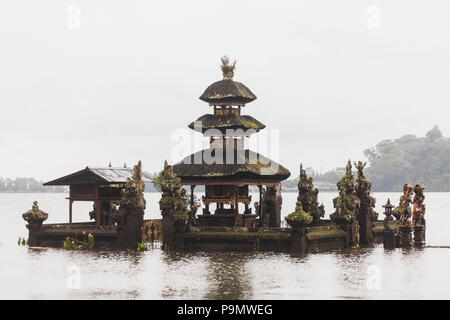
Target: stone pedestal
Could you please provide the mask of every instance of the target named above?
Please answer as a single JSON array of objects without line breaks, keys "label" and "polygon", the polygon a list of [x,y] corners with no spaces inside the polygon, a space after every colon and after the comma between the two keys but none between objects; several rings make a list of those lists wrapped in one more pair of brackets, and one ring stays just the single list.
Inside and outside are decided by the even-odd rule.
[{"label": "stone pedestal", "polygon": [[135,248],[138,243],[142,242],[142,231],[143,223],[144,209],[139,208],[132,211],[126,212],[123,219],[123,224],[119,224],[118,232],[117,245],[118,247],[129,248]]},{"label": "stone pedestal", "polygon": [[383,245],[384,249],[390,249],[388,250],[395,249],[396,245],[395,236],[394,231],[390,230],[385,230],[383,233]]},{"label": "stone pedestal", "polygon": [[400,241],[399,246],[402,247],[411,247],[413,243],[412,238],[412,228],[409,226],[402,226],[400,227],[399,228],[399,237],[400,235],[399,243]]},{"label": "stone pedestal", "polygon": [[425,244],[425,226],[415,226],[414,229],[414,245],[419,247],[423,247]]},{"label": "stone pedestal", "polygon": [[28,242],[29,246],[39,246],[39,241],[37,235],[37,231],[40,230],[42,223],[48,218],[48,214],[43,211],[39,209],[38,202],[34,200],[33,204],[32,209],[28,211],[22,215],[23,219],[28,222],[26,226],[29,231],[29,238]]},{"label": "stone pedestal", "polygon": [[40,230],[42,223],[30,223],[26,225],[26,226],[29,231],[28,244],[30,246],[39,246],[39,243],[37,235],[37,231]]},{"label": "stone pedestal", "polygon": [[174,244],[174,234],[175,230],[174,225],[174,220],[172,216],[168,214],[167,215],[163,215],[162,224],[162,233],[163,247],[166,248],[173,248]]},{"label": "stone pedestal", "polygon": [[335,219],[334,221],[341,229],[345,231],[346,234],[345,245],[346,248],[350,248],[358,244],[358,237],[359,227],[358,223],[356,219],[350,220],[339,219]]},{"label": "stone pedestal", "polygon": [[373,242],[373,233],[372,222],[368,214],[367,210],[360,210],[358,217],[359,231],[359,243],[363,245],[367,245]]},{"label": "stone pedestal", "polygon": [[306,254],[307,252],[307,247],[306,230],[306,226],[302,224],[294,224],[293,226],[292,224],[291,239],[291,252],[294,253]]},{"label": "stone pedestal", "polygon": [[176,221],[174,224],[174,236],[173,234],[174,242],[174,248],[177,249],[184,249],[184,234],[186,231],[186,225],[184,222]]}]

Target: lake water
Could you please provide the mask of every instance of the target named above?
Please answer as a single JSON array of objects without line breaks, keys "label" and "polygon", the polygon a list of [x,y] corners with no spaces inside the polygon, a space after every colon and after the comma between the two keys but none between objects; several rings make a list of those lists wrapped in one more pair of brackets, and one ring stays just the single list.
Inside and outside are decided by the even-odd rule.
[{"label": "lake water", "polygon": [[[48,222],[68,222],[68,202],[65,194],[2,194],[0,197],[0,298],[5,299],[220,299],[444,299],[450,298],[450,248],[433,248],[387,251],[380,245],[337,253],[310,254],[303,258],[280,253],[166,253],[159,249],[151,249],[145,252],[103,251],[68,251],[61,249],[33,249],[17,245],[18,236],[29,237],[21,214],[30,209],[33,201],[38,200],[41,209],[49,213]],[[450,193],[426,193],[427,245],[440,246],[450,245]],[[160,218],[158,203],[159,193],[146,193],[147,206],[145,218]],[[397,204],[401,193],[375,193],[380,219],[384,218],[382,206],[389,196],[393,204]],[[86,221],[93,204],[85,203],[74,203],[74,221]],[[294,210],[297,193],[283,193],[283,217]],[[319,193],[319,201],[324,203],[328,217],[333,210],[332,200],[337,193]],[[259,199],[255,193],[252,199]]]}]

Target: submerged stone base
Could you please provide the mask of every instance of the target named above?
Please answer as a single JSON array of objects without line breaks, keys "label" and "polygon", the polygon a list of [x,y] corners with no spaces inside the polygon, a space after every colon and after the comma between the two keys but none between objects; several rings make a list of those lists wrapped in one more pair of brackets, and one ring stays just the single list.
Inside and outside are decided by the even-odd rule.
[{"label": "submerged stone base", "polygon": [[[290,228],[264,228],[242,227],[192,227],[183,234],[177,245],[174,249],[189,250],[212,251],[267,251],[309,253],[315,253],[345,249],[349,247],[348,241],[349,237],[348,232],[353,232],[351,229],[335,224],[329,220],[322,220],[318,225],[294,229]],[[374,243],[383,243],[383,234],[384,230],[382,221],[379,221],[374,224]],[[396,222],[392,222],[391,227],[396,228]]]}]

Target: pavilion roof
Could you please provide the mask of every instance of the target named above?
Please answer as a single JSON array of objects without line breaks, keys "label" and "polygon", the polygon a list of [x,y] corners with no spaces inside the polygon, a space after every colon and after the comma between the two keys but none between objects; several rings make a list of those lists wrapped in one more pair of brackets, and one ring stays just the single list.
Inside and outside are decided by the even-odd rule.
[{"label": "pavilion roof", "polygon": [[[84,169],[76,172],[51,181],[44,183],[44,186],[67,185],[96,184],[104,184],[125,183],[128,178],[132,179],[133,173],[133,168],[111,167],[87,167]],[[142,178],[144,182],[151,182],[152,180],[151,176],[147,173],[143,172],[142,174]]]},{"label": "pavilion roof", "polygon": [[244,104],[252,101],[257,98],[245,85],[239,82],[235,81],[231,79],[224,79],[214,83],[209,86],[199,98],[201,100],[209,103],[218,105],[227,103]]},{"label": "pavilion roof", "polygon": [[226,156],[226,151],[222,152],[223,156],[222,163],[208,163],[211,156],[215,156],[219,149],[205,149],[192,154],[173,166],[174,172],[182,179],[197,179],[212,180],[233,178],[234,179],[274,180],[280,181],[287,179],[290,175],[290,171],[279,164],[257,153],[250,150],[233,150],[233,163],[227,163]]}]

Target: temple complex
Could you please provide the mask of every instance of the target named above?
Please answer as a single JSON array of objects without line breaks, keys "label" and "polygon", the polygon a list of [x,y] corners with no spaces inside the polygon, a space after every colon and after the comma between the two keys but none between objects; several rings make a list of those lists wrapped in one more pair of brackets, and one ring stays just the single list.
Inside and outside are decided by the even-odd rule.
[{"label": "temple complex", "polygon": [[[92,248],[97,247],[145,248],[144,239],[154,239],[153,233],[147,236],[146,226],[153,232],[155,220],[162,231],[163,248],[170,249],[253,251],[263,250],[284,251],[303,254],[354,248],[375,243],[383,243],[386,249],[425,245],[425,205],[424,186],[405,184],[398,208],[389,202],[384,206],[386,218],[382,222],[374,210],[376,201],[371,192],[371,184],[364,175],[365,162],[354,162],[357,172],[356,179],[352,168],[352,161],[348,161],[345,173],[337,184],[338,196],[333,200],[335,211],[326,218],[324,205],[318,202],[319,191],[314,186],[312,177],[308,177],[301,164],[299,172],[298,193],[295,210],[284,217],[287,225],[281,224],[281,182],[290,176],[289,170],[272,160],[246,147],[249,137],[265,128],[264,124],[244,112],[248,104],[257,98],[244,84],[234,80],[235,62],[231,64],[227,57],[223,57],[221,67],[224,78],[208,86],[199,99],[209,104],[210,111],[187,126],[209,140],[209,146],[186,157],[174,165],[164,164],[164,169],[154,178],[142,172],[141,161],[132,169],[107,167],[90,167],[43,184],[49,186],[69,186],[68,209],[68,223],[44,224],[49,214],[39,208],[38,202],[34,202],[32,208],[23,214],[29,233],[29,245],[34,246],[76,246],[80,243]],[[150,225],[143,220],[146,204],[144,197],[145,182],[152,182],[162,195],[159,203],[162,219],[153,219]],[[88,222],[73,222],[72,204],[77,201],[89,201],[94,204]],[[204,186],[204,193],[199,201],[194,193],[197,186]],[[259,199],[252,199],[251,186],[259,190]]]},{"label": "temple complex", "polygon": [[[249,115],[242,114],[247,104],[255,100],[256,96],[244,84],[233,80],[235,66],[235,62],[231,64],[227,57],[222,57],[222,65],[223,79],[210,85],[199,98],[208,104],[212,112],[204,115],[187,126],[193,130],[201,133],[210,140],[209,148],[192,154],[173,166],[173,171],[180,177],[182,185],[190,186],[192,195],[196,186],[205,185],[205,193],[201,200],[204,206],[202,214],[198,215],[198,223],[202,226],[251,227],[260,226],[279,227],[281,222],[281,186],[280,182],[290,176],[289,170],[269,159],[251,150],[245,149],[245,139],[263,129],[265,125]],[[249,206],[252,200],[249,190],[250,185],[258,186],[259,190],[259,200],[254,213]],[[274,210],[265,210],[265,205],[271,206]],[[239,203],[243,205],[243,210],[240,211]],[[265,193],[267,198],[262,198]],[[215,204],[215,208],[210,207]]]}]

